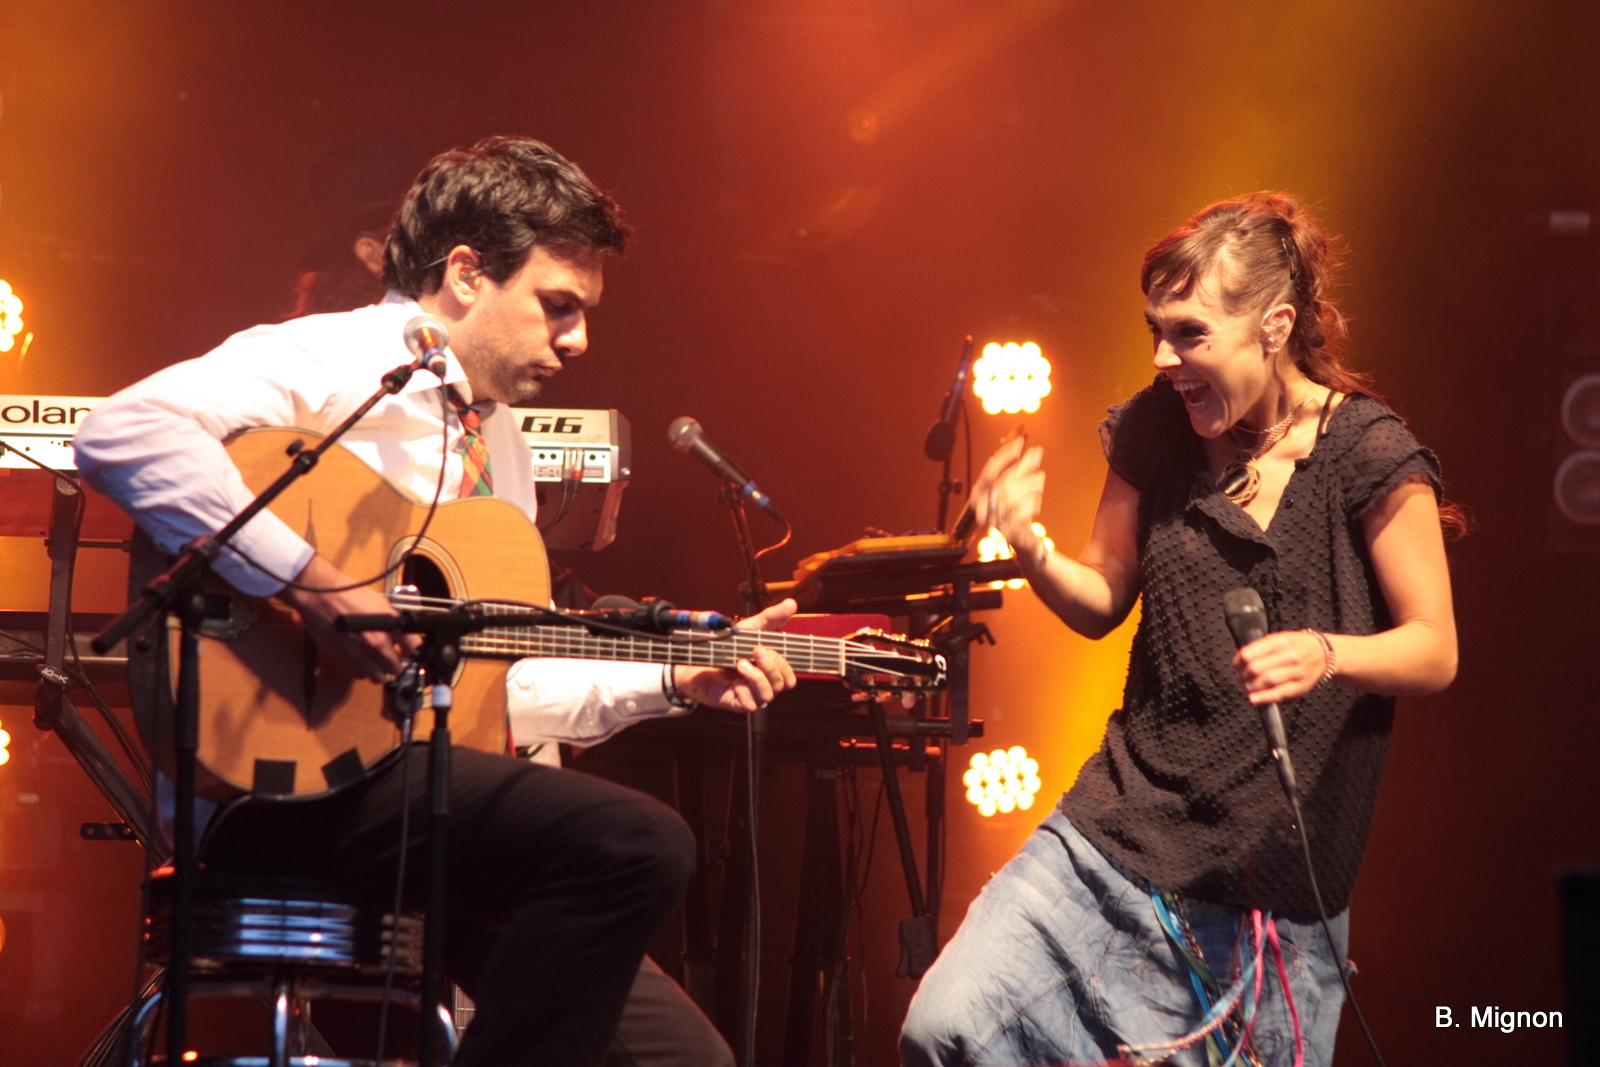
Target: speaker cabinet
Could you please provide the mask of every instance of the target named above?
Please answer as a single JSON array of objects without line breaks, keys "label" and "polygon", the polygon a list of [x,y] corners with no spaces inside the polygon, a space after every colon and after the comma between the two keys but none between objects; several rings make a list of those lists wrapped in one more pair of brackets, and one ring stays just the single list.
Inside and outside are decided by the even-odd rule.
[{"label": "speaker cabinet", "polygon": [[1549,489],[1549,547],[1556,552],[1582,552],[1600,550],[1600,270],[1573,270],[1552,275],[1548,286],[1545,325],[1545,345],[1551,373],[1550,436],[1553,445]]}]

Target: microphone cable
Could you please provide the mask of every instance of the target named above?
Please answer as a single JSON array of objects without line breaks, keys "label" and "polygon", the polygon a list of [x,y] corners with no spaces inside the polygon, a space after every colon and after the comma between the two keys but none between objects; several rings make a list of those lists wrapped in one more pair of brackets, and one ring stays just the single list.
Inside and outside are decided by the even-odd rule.
[{"label": "microphone cable", "polygon": [[[401,804],[396,875],[392,903],[388,949],[380,992],[380,1003],[377,1032],[377,1051],[373,1063],[383,1064],[386,1046],[389,1008],[393,998],[403,905],[403,890],[408,851],[411,804],[410,789],[412,762],[412,738],[415,716],[419,708],[413,708],[404,718],[402,727],[401,778]],[[437,1020],[425,1019],[421,1020],[422,1040],[427,1041],[427,1032]],[[419,688],[415,697],[419,700],[421,693]]]},{"label": "microphone cable", "polygon": [[[1379,1067],[1387,1067],[1348,979],[1346,963],[1335,939],[1315,871],[1309,839],[1280,710],[1277,702],[1254,707],[1262,718],[1267,732],[1271,756],[1277,767],[1280,785],[1289,803],[1294,824],[1298,832],[1308,880],[1321,924],[1329,944],[1344,993],[1354,1012],[1370,1051]],[[1265,607],[1258,591],[1248,585],[1228,591],[1223,597],[1224,613],[1230,633],[1240,648],[1266,636],[1269,632]]]},{"label": "microphone cable", "polygon": [[[1308,880],[1316,904],[1321,925],[1335,956],[1335,963],[1345,995],[1353,1010],[1370,1052],[1379,1067],[1387,1067],[1384,1059],[1348,979],[1345,959],[1339,958],[1344,955],[1338,948],[1316,876],[1308,834],[1302,812],[1297,790],[1285,786],[1284,790],[1289,802],[1301,845]],[[1283,758],[1287,760],[1287,749],[1285,745]]]},{"label": "microphone cable", "polygon": [[425,537],[441,502],[446,466],[445,459],[448,455],[449,426],[448,417],[449,404],[444,394],[445,386],[439,388],[441,407],[441,461],[434,494],[419,530],[412,538],[411,545],[386,569],[368,578],[343,585],[327,587],[312,586],[279,575],[244,552],[230,545],[227,549],[252,568],[289,588],[316,593],[330,593],[354,590],[382,580],[403,569],[415,554]]},{"label": "microphone cable", "polygon": [[792,525],[786,520],[784,524],[784,534],[780,540],[756,552],[754,558],[758,560],[770,553],[788,544],[792,538],[793,530]]}]

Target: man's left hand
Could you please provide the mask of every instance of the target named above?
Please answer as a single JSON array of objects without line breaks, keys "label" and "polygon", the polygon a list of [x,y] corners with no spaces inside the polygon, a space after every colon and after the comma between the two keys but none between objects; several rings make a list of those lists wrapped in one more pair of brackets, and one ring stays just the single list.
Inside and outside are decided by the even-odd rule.
[{"label": "man's left hand", "polygon": [[[740,660],[734,668],[675,666],[674,681],[680,693],[698,703],[731,711],[754,712],[770,703],[777,693],[795,687],[796,679],[793,669],[783,657],[765,646],[757,648],[750,659]],[[757,614],[740,621],[737,628],[745,630],[777,630],[798,610],[794,599],[786,599]]]}]

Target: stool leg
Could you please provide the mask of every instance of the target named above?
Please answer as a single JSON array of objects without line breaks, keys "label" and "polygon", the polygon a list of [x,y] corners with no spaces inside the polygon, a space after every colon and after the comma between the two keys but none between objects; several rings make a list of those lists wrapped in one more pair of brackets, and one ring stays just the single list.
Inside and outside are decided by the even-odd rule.
[{"label": "stool leg", "polygon": [[270,1067],[289,1067],[289,1053],[288,1049],[290,1008],[292,988],[292,979],[287,968],[280,967],[276,973],[273,990],[273,1041]]},{"label": "stool leg", "polygon": [[459,1041],[454,1022],[454,1016],[449,1006],[441,1002],[437,1007],[438,1016],[440,1024],[440,1031],[445,1043],[445,1065],[453,1062],[458,1046]]},{"label": "stool leg", "polygon": [[311,1000],[297,989],[291,1000],[291,1011],[289,1037],[289,1054],[291,1058],[305,1056],[309,1050],[309,1035],[311,1020]]}]

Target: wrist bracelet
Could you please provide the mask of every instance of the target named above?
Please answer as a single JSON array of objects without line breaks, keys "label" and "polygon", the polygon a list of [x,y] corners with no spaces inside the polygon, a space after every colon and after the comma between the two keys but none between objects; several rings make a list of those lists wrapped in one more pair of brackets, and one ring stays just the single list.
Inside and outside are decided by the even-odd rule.
[{"label": "wrist bracelet", "polygon": [[1337,658],[1336,653],[1327,635],[1320,631],[1310,628],[1305,628],[1302,632],[1309,634],[1318,640],[1322,647],[1325,658],[1325,668],[1318,685],[1329,682],[1334,678],[1337,665]]},{"label": "wrist bracelet", "polygon": [[663,666],[662,681],[662,688],[668,702],[675,709],[686,710],[693,707],[695,702],[685,697],[677,687],[675,679],[675,666],[667,663]]}]

